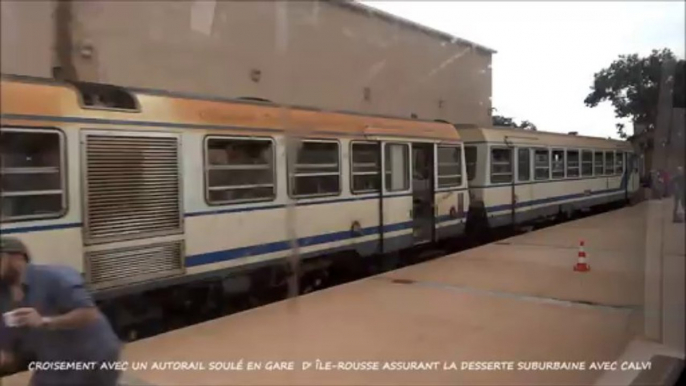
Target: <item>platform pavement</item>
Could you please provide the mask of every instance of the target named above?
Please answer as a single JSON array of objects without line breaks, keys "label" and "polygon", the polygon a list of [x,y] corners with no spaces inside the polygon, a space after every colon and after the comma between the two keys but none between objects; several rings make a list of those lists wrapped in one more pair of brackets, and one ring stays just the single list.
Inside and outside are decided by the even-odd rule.
[{"label": "platform pavement", "polygon": [[[683,277],[676,274],[680,257],[683,271],[683,225],[663,223],[662,231],[645,219],[655,209],[655,202],[647,203],[563,224],[371,278],[270,305],[128,345],[123,356],[128,360],[193,360],[270,359],[311,360],[315,358],[350,360],[428,360],[452,361],[483,360],[611,361],[627,358],[647,360],[657,353],[678,355],[678,350],[642,338],[645,298],[644,273],[647,260],[646,237],[651,231],[667,234],[660,250],[670,252],[664,262],[673,279],[664,281],[665,305],[670,305],[671,324],[678,320],[679,298],[671,295],[675,291],[683,296]],[[602,372],[598,371],[473,372],[276,372],[127,372],[127,385],[141,384],[135,380],[157,385],[292,384],[547,384],[629,384],[639,374],[629,371]],[[580,238],[585,240],[591,268],[587,274],[572,271]],[[9,381],[2,386],[23,385]],[[659,203],[663,212],[668,205]]]},{"label": "platform pavement", "polygon": [[[635,338],[621,355],[619,360],[644,361],[661,356],[673,359],[681,359],[681,363],[671,365],[683,366],[686,348],[685,326],[686,322],[686,227],[684,223],[673,223],[673,199],[662,200],[652,200],[642,203],[646,224],[645,245],[645,260],[644,333]],[[645,377],[637,371],[627,371],[625,372],[607,372],[596,381],[596,386],[628,385],[633,383],[656,384],[657,379],[662,378],[665,374],[649,374]]]}]

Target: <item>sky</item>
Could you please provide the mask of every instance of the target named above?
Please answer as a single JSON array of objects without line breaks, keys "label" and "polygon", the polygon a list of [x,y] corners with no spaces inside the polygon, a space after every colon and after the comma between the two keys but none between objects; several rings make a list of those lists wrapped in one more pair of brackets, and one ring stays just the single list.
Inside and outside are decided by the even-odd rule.
[{"label": "sky", "polygon": [[[619,55],[636,53],[646,55],[653,49],[670,48],[679,58],[684,58],[685,50],[686,7],[683,0],[667,1],[615,1],[605,2],[587,1],[479,2],[457,1],[359,1],[365,4],[424,25],[496,50],[492,60],[494,114],[532,121],[539,130],[561,132],[577,131],[582,135],[618,138],[614,124],[621,121],[615,117],[611,104],[606,102],[594,108],[587,108],[582,101],[590,91],[594,73],[610,65]],[[631,126],[626,133],[632,134]]]}]

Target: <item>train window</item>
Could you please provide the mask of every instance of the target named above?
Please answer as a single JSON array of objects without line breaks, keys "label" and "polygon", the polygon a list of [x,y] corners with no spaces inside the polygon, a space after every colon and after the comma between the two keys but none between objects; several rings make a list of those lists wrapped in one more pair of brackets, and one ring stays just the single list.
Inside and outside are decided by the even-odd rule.
[{"label": "train window", "polygon": [[206,163],[205,167],[206,177],[207,202],[214,205],[255,201],[270,200],[275,198],[275,178],[274,174],[273,145],[272,141],[267,139],[248,139],[209,137],[206,142]]},{"label": "train window", "polygon": [[531,165],[530,149],[526,148],[519,148],[518,151],[518,179],[520,182],[525,181],[529,181],[531,176],[530,175],[530,163]]},{"label": "train window", "polygon": [[537,149],[534,153],[534,162],[535,172],[534,176],[535,180],[546,180],[550,178],[550,164],[549,151],[546,149]]},{"label": "train window", "polygon": [[624,153],[622,152],[617,152],[616,155],[615,166],[614,170],[615,174],[621,175],[623,173],[624,169]]},{"label": "train window", "polygon": [[439,146],[437,150],[438,166],[438,187],[441,188],[461,186],[462,182],[461,148],[452,146]]},{"label": "train window", "polygon": [[512,169],[512,153],[511,149],[495,148],[491,150],[491,183],[504,183],[511,182],[513,177]]},{"label": "train window", "polygon": [[602,152],[595,152],[594,155],[594,166],[595,174],[596,176],[600,176],[604,174],[604,153]]},{"label": "train window", "polygon": [[20,220],[32,220],[59,217],[66,212],[66,187],[64,175],[64,142],[62,134],[56,130],[8,128],[3,127],[0,133],[0,170],[2,206],[0,216],[2,222]]},{"label": "train window", "polygon": [[605,152],[605,174],[608,175],[613,175],[614,173],[614,152]]},{"label": "train window", "polygon": [[379,191],[381,183],[379,176],[380,172],[380,148],[378,144],[370,143],[352,143],[352,155],[351,159],[352,165],[352,174],[351,189],[353,193],[357,194],[375,192]]},{"label": "train window", "polygon": [[594,152],[586,150],[582,151],[582,176],[586,177],[591,176],[593,176],[593,153]]},{"label": "train window", "polygon": [[291,192],[293,197],[312,197],[334,195],[340,194],[340,183],[339,146],[337,142],[312,141],[303,141],[295,159],[295,171],[291,172],[292,180]]},{"label": "train window", "polygon": [[468,180],[471,181],[475,178],[476,173],[477,155],[477,148],[474,146],[465,146],[465,153],[466,169]]},{"label": "train window", "polygon": [[556,179],[565,178],[565,167],[564,150],[552,150],[552,178]]},{"label": "train window", "polygon": [[409,147],[404,144],[385,144],[385,178],[386,190],[391,191],[403,191],[409,189]]},{"label": "train window", "polygon": [[567,177],[579,177],[580,168],[579,161],[579,150],[567,150]]}]

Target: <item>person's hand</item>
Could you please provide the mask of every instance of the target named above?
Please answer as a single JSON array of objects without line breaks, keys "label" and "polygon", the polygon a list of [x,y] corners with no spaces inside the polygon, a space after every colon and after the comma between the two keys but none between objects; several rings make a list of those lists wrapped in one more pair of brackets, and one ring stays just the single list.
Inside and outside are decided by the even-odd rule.
[{"label": "person's hand", "polygon": [[14,366],[15,360],[14,356],[9,352],[0,350],[0,373],[6,371],[8,371]]},{"label": "person's hand", "polygon": [[20,327],[28,327],[37,328],[43,326],[43,319],[41,315],[33,308],[21,308],[15,310],[14,314],[17,321],[17,325]]}]

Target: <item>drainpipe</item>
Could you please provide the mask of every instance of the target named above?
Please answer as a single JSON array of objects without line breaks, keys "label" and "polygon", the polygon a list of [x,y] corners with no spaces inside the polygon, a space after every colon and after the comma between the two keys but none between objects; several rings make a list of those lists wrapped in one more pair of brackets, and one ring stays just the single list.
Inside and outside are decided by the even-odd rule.
[{"label": "drainpipe", "polygon": [[73,60],[73,39],[72,32],[73,4],[72,0],[61,0],[56,1],[55,14],[55,51],[57,60],[57,64],[53,69],[53,78],[64,81],[78,81],[78,75]]}]

